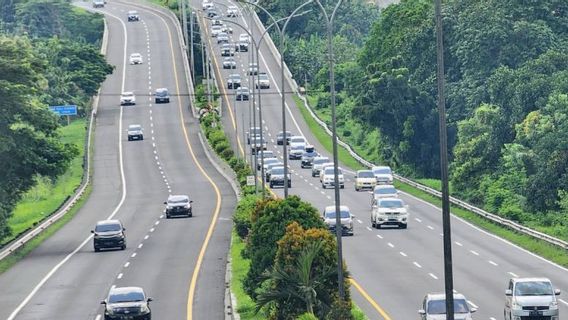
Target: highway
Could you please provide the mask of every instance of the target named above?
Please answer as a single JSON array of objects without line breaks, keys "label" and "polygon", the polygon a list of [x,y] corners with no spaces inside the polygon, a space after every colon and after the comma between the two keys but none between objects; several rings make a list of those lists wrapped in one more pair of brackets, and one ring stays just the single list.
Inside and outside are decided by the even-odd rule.
[{"label": "highway", "polygon": [[[228,181],[221,176],[206,156],[198,138],[199,124],[189,110],[188,86],[179,39],[179,30],[170,15],[158,7],[109,0],[105,8],[96,11],[105,14],[109,33],[107,59],[116,68],[102,86],[94,134],[93,178],[92,193],[82,208],[73,219],[16,265],[0,276],[0,319],[102,319],[103,308],[100,304],[112,286],[141,286],[154,300],[150,305],[155,319],[222,319],[224,315],[225,267],[232,225],[231,217],[236,201],[236,196]],[[91,232],[97,221],[113,217],[122,221],[126,228],[127,250],[93,252]],[[193,218],[167,219],[163,217],[164,203],[169,194],[188,194],[193,201]],[[131,124],[141,124],[144,129],[144,140],[128,142],[125,129]],[[170,104],[155,104],[152,95],[156,88],[167,87],[172,95]],[[137,105],[120,107],[119,96],[122,91],[135,91]],[[140,65],[128,65],[128,56],[135,51],[142,54],[144,63]],[[127,22],[127,10],[139,10],[140,22]],[[80,2],[80,6],[92,10],[90,2]]]},{"label": "highway", "polygon": [[[400,197],[409,205],[411,217],[407,230],[391,229],[372,229],[370,222],[370,195],[366,192],[355,192],[353,184],[353,172],[346,175],[346,187],[341,192],[341,205],[347,205],[356,216],[355,236],[343,238],[344,257],[357,288],[352,286],[351,290],[354,300],[371,319],[419,319],[417,312],[426,292],[444,292],[441,209],[404,193]],[[454,288],[468,298],[470,305],[480,309],[474,315],[474,319],[502,319],[507,280],[512,277],[544,276],[550,278],[555,286],[566,294],[568,287],[568,270],[534,255],[478,228],[454,216],[452,225]],[[275,144],[276,134],[281,130],[281,87],[279,63],[265,44],[261,46],[260,71],[269,73],[271,88],[261,91],[262,97],[263,127],[269,143],[268,150],[273,150],[281,157],[282,147]],[[211,21],[200,19],[201,23],[206,25],[207,40],[214,53],[213,66],[224,100],[224,124],[227,132],[233,136],[231,141],[238,139],[246,147],[243,137],[249,126],[249,102],[235,102],[232,93],[226,86],[227,76],[235,71],[222,69],[219,47],[209,33]],[[289,161],[292,171],[292,187],[289,193],[299,195],[320,210],[333,203],[334,194],[332,189],[323,190],[317,178],[312,178],[309,169],[301,169],[298,161]],[[292,90],[286,82],[284,89],[288,108],[286,112],[288,128],[294,134],[304,135],[319,152],[331,158],[309,130],[292,98]],[[243,85],[252,88],[253,82],[246,74],[250,57],[249,53],[236,53],[237,71],[245,79]],[[262,33],[243,10],[238,18],[225,18],[252,29],[252,33],[257,36]],[[568,314],[568,298],[560,296],[560,314]],[[219,10],[224,12],[227,5],[236,5],[235,1],[217,0]],[[239,34],[246,32],[233,23],[232,41],[238,40]],[[192,4],[201,13],[201,2],[193,0]],[[282,189],[274,189],[276,195],[283,196]],[[251,151],[247,148],[247,159]]]}]

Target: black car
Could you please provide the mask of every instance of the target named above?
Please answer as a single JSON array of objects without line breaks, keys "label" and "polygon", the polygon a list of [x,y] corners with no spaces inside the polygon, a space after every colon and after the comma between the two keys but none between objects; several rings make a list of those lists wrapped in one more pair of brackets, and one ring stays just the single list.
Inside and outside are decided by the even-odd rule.
[{"label": "black car", "polygon": [[153,300],[146,296],[142,288],[138,287],[113,287],[109,292],[107,299],[100,302],[105,306],[104,317],[105,320],[151,320],[151,311],[149,303]]},{"label": "black car", "polygon": [[169,94],[168,89],[164,88],[160,88],[156,90],[155,95],[155,103],[168,103],[170,102],[170,98]]},{"label": "black car", "polygon": [[166,218],[170,219],[169,218],[173,216],[181,216],[192,217],[192,205],[191,207],[192,202],[187,195],[170,195],[167,201],[163,203],[166,204]]},{"label": "black car", "polygon": [[[289,141],[292,135],[293,134],[289,131],[285,131],[287,132],[285,133],[281,131],[277,134],[277,145],[283,145],[284,143],[284,139],[286,139],[286,144],[289,144]],[[287,138],[284,138],[285,137]]]},{"label": "black car", "polygon": [[305,151],[303,154],[301,158],[301,168],[310,168],[312,167],[312,163],[314,158],[319,155],[315,150],[314,146],[309,145],[305,147]]},{"label": "black car", "polygon": [[94,234],[93,243],[95,252],[99,252],[102,248],[119,248],[123,251],[126,247],[126,240],[125,229],[122,224],[119,220],[105,220],[97,222],[94,230],[90,232]]}]

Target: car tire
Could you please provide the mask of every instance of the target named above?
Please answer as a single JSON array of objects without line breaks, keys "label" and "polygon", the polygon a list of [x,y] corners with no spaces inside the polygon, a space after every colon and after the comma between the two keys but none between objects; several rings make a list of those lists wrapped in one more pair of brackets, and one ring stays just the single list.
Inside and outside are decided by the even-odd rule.
[{"label": "car tire", "polygon": [[291,188],[292,187],[292,183],[290,182],[288,182],[288,188]]},{"label": "car tire", "polygon": [[344,189],[344,185],[340,185],[340,189]]},{"label": "car tire", "polygon": [[192,216],[192,211],[191,211],[188,213],[188,217],[192,217],[193,215]]},{"label": "car tire", "polygon": [[382,225],[381,227],[381,224],[377,224],[376,222],[376,229],[381,229]]},{"label": "car tire", "polygon": [[121,248],[121,250],[125,250],[126,248],[126,244],[124,244]]},{"label": "car tire", "polygon": [[326,189],[325,183],[324,185],[322,182],[322,189]]},{"label": "car tire", "polygon": [[166,215],[166,219],[170,219],[170,216],[167,212]]},{"label": "car tire", "polygon": [[407,224],[401,224],[400,227],[402,229],[407,229]]},{"label": "car tire", "polygon": [[316,177],[315,173],[312,172],[311,176],[314,177]]},{"label": "car tire", "polygon": [[371,222],[372,228],[376,228],[376,224],[373,218],[371,216]]},{"label": "car tire", "polygon": [[144,139],[143,135],[140,139],[140,140],[144,140]]},{"label": "car tire", "polygon": [[100,252],[100,248],[96,247],[94,247],[94,251],[96,252]]},{"label": "car tire", "polygon": [[359,189],[356,185],[355,187],[355,191],[357,191],[358,193]]},{"label": "car tire", "polygon": [[132,138],[130,137],[128,137],[128,141],[132,141]]}]

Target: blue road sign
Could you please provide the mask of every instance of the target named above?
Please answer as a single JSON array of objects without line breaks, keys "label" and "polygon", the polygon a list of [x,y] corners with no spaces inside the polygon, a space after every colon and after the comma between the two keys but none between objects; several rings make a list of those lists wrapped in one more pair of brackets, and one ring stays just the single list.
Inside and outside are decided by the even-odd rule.
[{"label": "blue road sign", "polygon": [[75,105],[64,105],[62,106],[50,106],[49,109],[54,112],[60,116],[64,116],[77,115],[77,106]]}]

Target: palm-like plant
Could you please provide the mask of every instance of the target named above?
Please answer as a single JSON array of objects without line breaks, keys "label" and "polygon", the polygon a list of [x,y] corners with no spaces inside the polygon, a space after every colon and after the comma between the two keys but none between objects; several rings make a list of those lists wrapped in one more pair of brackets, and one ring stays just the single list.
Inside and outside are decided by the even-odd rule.
[{"label": "palm-like plant", "polygon": [[[258,295],[256,308],[257,312],[265,306],[272,304],[281,305],[284,303],[297,306],[303,305],[305,308],[305,312],[313,314],[325,314],[331,308],[332,298],[329,294],[329,280],[337,276],[337,272],[335,266],[317,266],[314,262],[317,255],[321,253],[323,243],[320,241],[309,243],[302,251],[299,255],[293,268],[286,268],[276,265],[269,271],[263,273],[263,280],[271,280],[272,286]],[[302,313],[302,309],[295,312]]]}]

